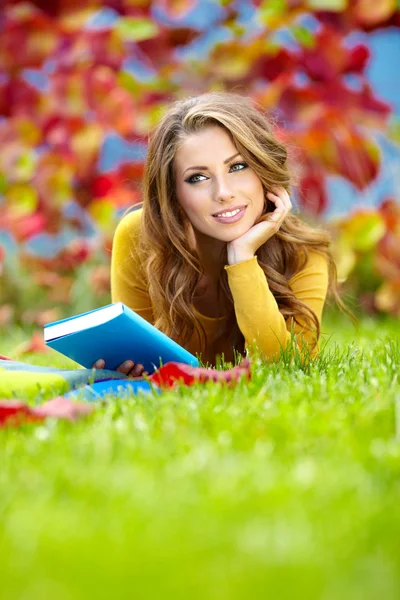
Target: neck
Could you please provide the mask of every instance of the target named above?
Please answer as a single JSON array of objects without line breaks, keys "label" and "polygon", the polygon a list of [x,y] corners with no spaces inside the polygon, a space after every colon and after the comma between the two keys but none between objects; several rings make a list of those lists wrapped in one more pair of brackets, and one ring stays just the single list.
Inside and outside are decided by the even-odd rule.
[{"label": "neck", "polygon": [[206,276],[216,281],[219,279],[220,273],[224,263],[224,257],[226,246],[226,242],[212,238],[197,231],[195,233],[197,251]]}]

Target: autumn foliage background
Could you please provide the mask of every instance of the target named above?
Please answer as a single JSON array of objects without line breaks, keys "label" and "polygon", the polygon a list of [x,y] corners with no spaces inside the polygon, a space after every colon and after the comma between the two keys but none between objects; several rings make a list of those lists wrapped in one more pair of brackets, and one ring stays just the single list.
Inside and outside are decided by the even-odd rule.
[{"label": "autumn foliage background", "polygon": [[[380,173],[382,156],[374,136],[377,131],[399,143],[399,124],[389,105],[372,89],[365,73],[370,54],[367,43],[346,44],[349,33],[400,27],[400,12],[395,1],[383,0],[372,3],[366,0],[253,1],[213,0],[219,9],[211,28],[225,34],[211,36],[209,26],[197,27],[191,16],[207,3],[194,0],[61,0],[28,2],[4,0],[0,20],[0,321],[1,328],[14,323],[40,326],[49,321],[109,303],[109,268],[113,231],[125,209],[141,200],[141,184],[148,134],[173,100],[211,90],[226,90],[249,95],[277,118],[277,132],[288,144],[300,176],[294,199],[302,217],[331,228],[343,294],[354,296],[356,310],[400,316],[400,198],[384,197],[377,209],[349,206],[346,218],[326,219],[327,208],[336,200],[328,193],[327,176],[339,175],[351,182],[356,190],[365,191]],[[349,74],[357,85],[348,85]]]}]

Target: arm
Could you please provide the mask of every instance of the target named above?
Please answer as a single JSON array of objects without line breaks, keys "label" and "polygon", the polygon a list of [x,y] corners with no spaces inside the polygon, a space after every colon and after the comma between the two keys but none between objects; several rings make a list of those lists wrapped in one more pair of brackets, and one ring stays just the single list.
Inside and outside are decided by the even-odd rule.
[{"label": "arm", "polygon": [[154,324],[152,309],[147,283],[147,278],[145,274],[138,249],[140,230],[141,209],[129,213],[124,217],[117,227],[113,241],[111,267],[111,288],[112,302],[122,302],[152,324]]},{"label": "arm", "polygon": [[[284,350],[290,339],[290,317],[286,322],[279,309],[277,303],[270,289],[265,275],[258,262],[256,256],[225,267],[227,271],[229,285],[232,293],[238,325],[245,338],[245,345],[250,349],[254,341],[266,358],[279,357],[281,346]],[[316,253],[310,253],[310,257],[306,267],[289,281],[290,286],[297,298],[301,300],[314,310],[320,322],[328,284],[328,276],[326,259]],[[312,343],[315,339],[312,332],[305,330],[302,336],[303,340]],[[296,335],[301,334],[303,328],[294,323],[294,330]]]},{"label": "arm", "polygon": [[[309,260],[304,269],[292,277],[289,282],[291,288],[297,299],[303,302],[314,311],[318,319],[319,324],[321,327],[323,309],[326,298],[329,283],[328,264],[326,258],[315,252],[309,252]],[[294,323],[294,329],[296,336],[301,336],[303,340],[312,346],[315,342],[315,337],[314,333]],[[317,344],[312,353],[312,357],[320,350],[320,341],[318,340]],[[304,324],[304,318],[297,316],[298,321]],[[290,331],[290,317],[287,323],[288,330]]]}]

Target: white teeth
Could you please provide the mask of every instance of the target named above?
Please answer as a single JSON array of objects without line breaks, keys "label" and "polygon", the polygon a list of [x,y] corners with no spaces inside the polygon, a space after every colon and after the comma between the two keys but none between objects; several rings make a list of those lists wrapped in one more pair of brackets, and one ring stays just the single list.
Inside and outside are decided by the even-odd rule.
[{"label": "white teeth", "polygon": [[230,217],[235,215],[239,213],[241,209],[236,209],[235,211],[229,212],[221,213],[214,215],[217,217]]}]

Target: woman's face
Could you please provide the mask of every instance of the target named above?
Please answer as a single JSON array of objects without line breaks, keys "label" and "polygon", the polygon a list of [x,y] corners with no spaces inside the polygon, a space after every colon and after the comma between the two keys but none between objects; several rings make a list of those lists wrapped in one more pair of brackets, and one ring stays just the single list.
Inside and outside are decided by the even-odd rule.
[{"label": "woman's face", "polygon": [[174,165],[178,200],[195,230],[220,241],[229,242],[241,236],[251,228],[264,212],[264,192],[262,183],[257,174],[246,164],[234,145],[230,136],[224,128],[217,126],[210,126],[199,132],[188,136],[176,152]]}]

